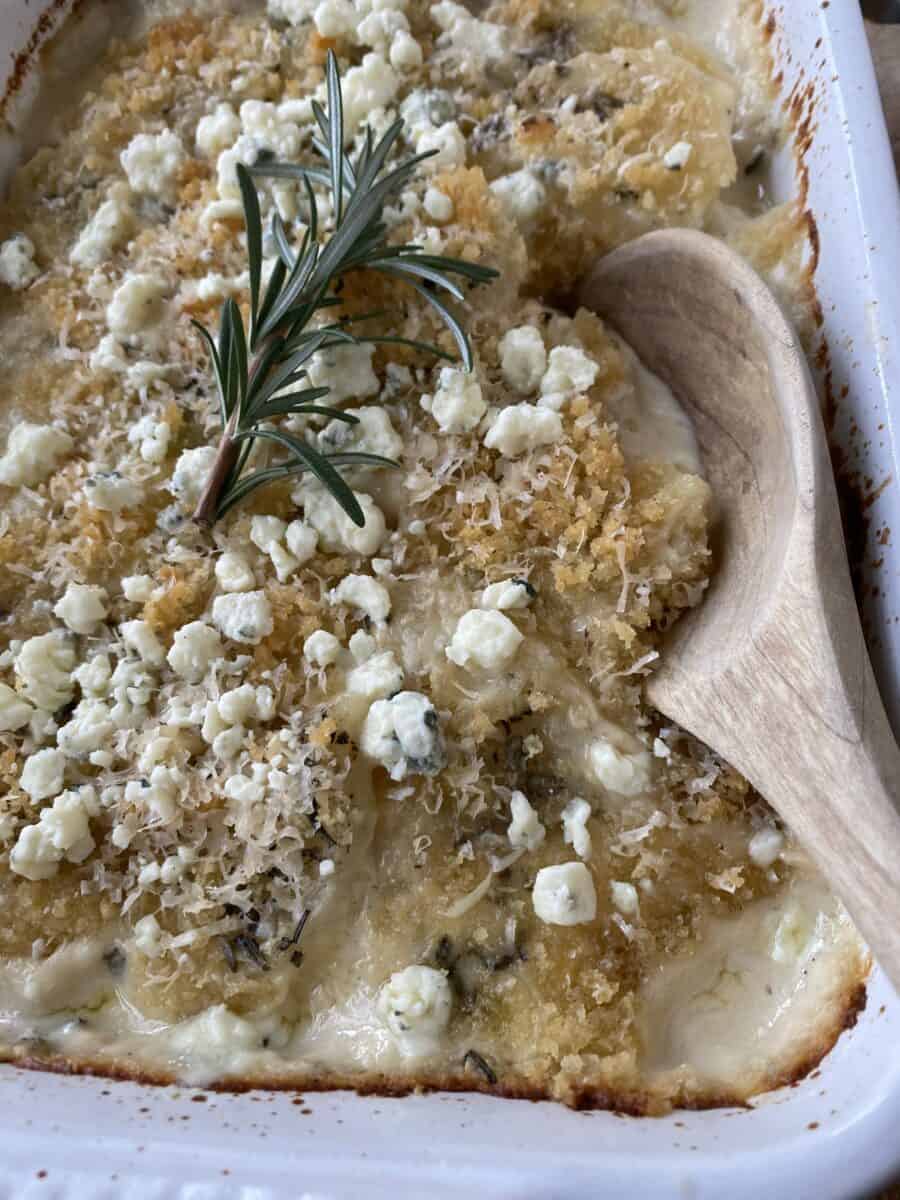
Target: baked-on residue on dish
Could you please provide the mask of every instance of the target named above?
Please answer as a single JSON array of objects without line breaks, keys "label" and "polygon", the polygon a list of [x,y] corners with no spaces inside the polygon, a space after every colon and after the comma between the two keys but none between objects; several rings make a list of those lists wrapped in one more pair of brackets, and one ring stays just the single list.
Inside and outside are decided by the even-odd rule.
[{"label": "baked-on residue on dish", "polygon": [[[565,313],[565,301],[591,257],[657,226],[688,225],[726,237],[755,263],[804,326],[803,223],[795,206],[770,207],[760,180],[779,134],[756,4],[508,1],[475,12],[454,3],[283,0],[228,6],[157,0],[119,7],[96,0],[48,55],[44,77],[54,80],[73,38],[117,33],[78,98],[46,122],[42,145],[15,174],[0,220],[0,352],[6,367],[0,420],[0,897],[10,918],[0,931],[0,1053],[21,1062],[191,1082],[375,1088],[463,1087],[641,1112],[744,1100],[813,1066],[856,1012],[868,959],[844,913],[772,812],[724,762],[644,705],[641,692],[668,625],[701,600],[711,572],[712,504],[690,428],[671,395],[591,313]],[[348,346],[317,356],[309,377],[360,422],[293,425],[321,449],[365,450],[400,460],[400,472],[355,468],[349,477],[368,519],[358,530],[320,486],[305,479],[263,488],[208,531],[189,519],[218,438],[212,380],[191,316],[212,325],[225,298],[248,305],[247,253],[234,164],[274,158],[307,162],[327,48],[340,56],[350,153],[367,120],[378,133],[400,114],[406,152],[437,150],[388,216],[393,237],[501,270],[499,280],[467,295],[466,320],[477,360],[471,375],[406,346]],[[348,314],[386,309],[384,329],[454,349],[443,327],[407,288],[350,276],[340,297]],[[270,180],[260,194],[299,238],[305,208],[296,184]]]}]

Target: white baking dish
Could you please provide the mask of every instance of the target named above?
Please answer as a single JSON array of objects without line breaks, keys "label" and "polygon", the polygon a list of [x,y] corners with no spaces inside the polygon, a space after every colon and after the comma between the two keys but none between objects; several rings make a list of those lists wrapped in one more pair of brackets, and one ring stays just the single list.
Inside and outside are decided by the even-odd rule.
[{"label": "white baking dish", "polygon": [[[865,1194],[900,1172],[900,1001],[876,970],[866,1010],[815,1074],[794,1088],[765,1097],[752,1110],[674,1114],[666,1119],[634,1120],[603,1113],[578,1114],[553,1105],[443,1095],[389,1100],[335,1093],[299,1098],[280,1094],[205,1095],[179,1090],[37,1074],[0,1066],[0,1197],[164,1198],[367,1197],[588,1197],[757,1200],[761,1194],[793,1200],[836,1200]],[[775,14],[781,32],[776,39],[787,95],[800,79],[813,84],[815,133],[809,153],[810,201],[822,242],[817,276],[835,396],[849,383],[849,396],[838,404],[834,435],[869,496],[889,480],[866,510],[871,521],[866,558],[866,611],[876,666],[897,727],[900,720],[900,552],[881,531],[900,528],[900,407],[891,415],[890,396],[900,404],[900,203],[857,0],[794,0]],[[0,63],[25,45],[41,11],[64,8],[64,0],[1,0]],[[776,169],[785,189],[793,186],[793,162],[787,154]]]}]

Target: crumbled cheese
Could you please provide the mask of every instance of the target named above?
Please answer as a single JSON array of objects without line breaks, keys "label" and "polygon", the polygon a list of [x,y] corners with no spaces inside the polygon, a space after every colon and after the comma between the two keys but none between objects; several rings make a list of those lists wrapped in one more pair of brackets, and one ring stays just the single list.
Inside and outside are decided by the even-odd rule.
[{"label": "crumbled cheese", "polygon": [[150,415],[142,417],[129,431],[128,438],[130,444],[138,445],[141,458],[146,462],[157,464],[163,462],[166,457],[171,436],[171,427],[167,422],[158,420]]},{"label": "crumbled cheese", "polygon": [[273,629],[273,622],[270,604],[264,591],[253,591],[244,593],[234,593],[216,597],[213,603],[212,620],[224,636],[241,643],[255,645],[271,634]]},{"label": "crumbled cheese", "polygon": [[251,567],[244,556],[236,552],[226,551],[215,563],[215,574],[218,584],[224,592],[240,592],[252,590],[256,585],[255,577]]},{"label": "crumbled cheese", "polygon": [[641,751],[631,754],[621,752],[607,740],[602,738],[593,742],[589,749],[589,759],[591,768],[596,779],[607,791],[626,796],[639,795],[650,787],[652,780],[652,757],[647,751]]},{"label": "crumbled cheese", "polygon": [[171,756],[174,744],[169,737],[154,737],[145,746],[138,761],[138,768],[142,773],[149,774],[157,764],[168,760]]},{"label": "crumbled cheese", "polygon": [[246,805],[251,805],[262,801],[265,796],[265,786],[263,781],[255,778],[251,779],[235,773],[227,779],[224,786],[224,792],[227,797]]},{"label": "crumbled cheese", "polygon": [[574,798],[567,803],[562,813],[564,843],[572,845],[576,854],[583,860],[590,860],[592,853],[592,841],[590,832],[587,827],[587,822],[592,814],[591,805],[582,798]]},{"label": "crumbled cheese", "polygon": [[462,69],[470,74],[479,75],[492,64],[502,61],[509,54],[509,31],[505,25],[474,18],[467,8],[453,0],[441,0],[430,8],[430,17],[446,35],[441,44],[448,42],[450,50]]},{"label": "crumbled cheese", "polygon": [[142,360],[136,362],[128,368],[125,378],[126,389],[138,392],[145,392],[153,383],[167,380],[172,372],[172,368],[165,364],[161,364],[148,360]]},{"label": "crumbled cheese", "polygon": [[268,15],[278,20],[282,20],[296,26],[311,18],[319,0],[268,0],[267,9]]},{"label": "crumbled cheese", "polygon": [[227,760],[235,758],[243,750],[247,732],[243,725],[239,724],[225,728],[212,739],[212,749],[215,756],[220,759]]},{"label": "crumbled cheese", "polygon": [[399,77],[381,53],[371,52],[364,56],[361,65],[350,68],[342,77],[343,110],[346,134],[351,135],[373,110],[387,107],[395,99],[399,86]]},{"label": "crumbled cheese", "polygon": [[318,543],[318,532],[302,521],[296,520],[288,525],[285,534],[285,539],[288,549],[299,565],[303,565],[313,557],[316,551]]},{"label": "crumbled cheese", "polygon": [[191,683],[197,683],[203,678],[212,662],[224,656],[224,647],[219,633],[209,625],[202,621],[194,621],[183,626],[175,632],[172,646],[167,655],[168,664],[174,672]]},{"label": "crumbled cheese", "polygon": [[446,122],[435,128],[424,129],[418,136],[415,143],[417,154],[431,154],[424,164],[433,169],[445,171],[464,166],[466,161],[466,140],[458,124],[454,121]]},{"label": "crumbled cheese", "polygon": [[351,0],[320,0],[315,9],[313,17],[317,32],[323,38],[335,39],[351,37],[356,38],[359,15]]},{"label": "crumbled cheese", "polygon": [[524,579],[518,577],[488,585],[483,591],[481,598],[481,607],[485,609],[506,610],[527,608],[536,594],[535,589]]},{"label": "crumbled cheese", "polygon": [[525,394],[533,393],[538,387],[547,367],[547,355],[543,339],[538,329],[531,326],[521,326],[509,330],[500,341],[501,368],[505,382],[516,391]]},{"label": "crumbled cheese", "polygon": [[114,727],[109,707],[104,700],[95,698],[85,698],[79,702],[67,723],[57,731],[57,745],[68,758],[84,758],[101,749],[113,733]]},{"label": "crumbled cheese", "polygon": [[154,588],[154,581],[150,575],[138,575],[123,577],[121,583],[123,594],[126,600],[132,603],[146,604],[151,598]]},{"label": "crumbled cheese", "polygon": [[223,694],[216,703],[218,714],[227,725],[246,724],[252,720],[270,721],[274,713],[274,696],[270,688],[264,685],[256,687],[250,684],[244,684]]},{"label": "crumbled cheese", "polygon": [[251,139],[257,149],[264,148],[280,159],[292,160],[296,158],[300,152],[303,140],[303,134],[296,122],[288,118],[279,106],[265,101],[250,99],[241,104],[240,111],[240,118],[243,134]]},{"label": "crumbled cheese", "polygon": [[[370,344],[346,344],[329,347],[316,353],[308,365],[308,381],[310,387],[329,387],[327,402],[333,406],[347,399],[358,400],[378,393],[380,386],[378,378],[372,367],[372,359],[375,347]],[[358,410],[352,410],[354,415],[358,415]]]},{"label": "crumbled cheese", "polygon": [[92,371],[109,371],[115,373],[123,373],[129,370],[129,360],[125,357],[124,348],[120,339],[111,333],[103,336],[88,358],[89,365]]},{"label": "crumbled cheese", "polygon": [[157,686],[156,681],[140,661],[122,658],[118,663],[110,679],[110,687],[115,703],[111,711],[111,719],[118,728],[135,728],[146,718],[146,709]]},{"label": "crumbled cheese", "polygon": [[168,287],[164,281],[145,273],[128,274],[115,291],[106,311],[107,325],[112,333],[127,335],[134,335],[159,323],[165,314]]},{"label": "crumbled cheese", "polygon": [[163,647],[150,624],[143,620],[137,619],[122,623],[118,629],[126,646],[136,652],[143,663],[153,666],[160,666],[165,659],[165,651]]},{"label": "crumbled cheese", "polygon": [[268,554],[275,568],[278,579],[283,583],[297,568],[300,563],[280,544],[286,533],[287,525],[285,521],[273,516],[256,515],[252,518],[250,536],[251,540],[263,553]]},{"label": "crumbled cheese", "polygon": [[13,487],[24,486],[33,487],[42,482],[54,471],[60,458],[71,451],[74,445],[73,439],[66,432],[55,427],[22,422],[14,427],[9,435],[5,451],[0,461],[0,484]]},{"label": "crumbled cheese", "polygon": [[597,903],[594,882],[589,870],[582,862],[572,862],[544,868],[538,871],[532,891],[532,899],[534,910],[539,919],[549,924],[568,926],[589,922],[595,919]]},{"label": "crumbled cheese", "polygon": [[357,574],[352,574],[345,577],[338,586],[329,593],[328,598],[331,603],[342,603],[358,609],[373,622],[378,623],[384,622],[391,612],[391,600],[389,591],[384,585],[371,577]]},{"label": "crumbled cheese", "polygon": [[492,194],[497,197],[503,209],[521,230],[526,233],[531,232],[537,225],[541,214],[547,202],[546,188],[531,170],[526,168],[495,179],[490,186]]},{"label": "crumbled cheese", "polygon": [[218,758],[229,759],[237,755],[242,748],[247,734],[246,726],[252,721],[258,720],[263,721],[270,720],[274,714],[274,696],[270,688],[263,686],[255,688],[248,683],[223,694],[218,700],[212,700],[207,703],[201,733],[205,740],[212,745],[213,752]]},{"label": "crumbled cheese", "polygon": [[109,259],[113,252],[126,242],[136,228],[136,218],[132,203],[131,189],[120,181],[111,186],[106,198],[82,230],[69,255],[70,260],[74,265],[87,269],[98,267]]},{"label": "crumbled cheese", "polygon": [[73,671],[75,667],[75,654],[70,635],[58,630],[50,633],[33,637],[23,642],[15,660],[15,671],[21,681],[23,694],[38,708],[52,713],[67,704],[74,694]]},{"label": "crumbled cheese", "polygon": [[86,479],[84,485],[84,496],[90,505],[102,511],[117,513],[125,509],[133,508],[140,504],[144,494],[140,485],[122,475],[118,470],[97,472]]},{"label": "crumbled cheese", "polygon": [[354,493],[366,520],[363,527],[357,526],[345,512],[336,499],[317,480],[303,479],[292,492],[293,502],[304,505],[306,523],[316,531],[325,549],[335,551],[352,553],[367,557],[376,554],[386,534],[385,516],[368,493]]},{"label": "crumbled cheese", "polygon": [[749,842],[748,853],[751,860],[755,865],[764,868],[771,867],[781,854],[784,848],[785,840],[782,832],[771,825],[756,832]]},{"label": "crumbled cheese", "polygon": [[400,108],[400,113],[408,133],[414,140],[424,131],[441,125],[453,118],[457,111],[456,102],[450,93],[442,89],[426,89],[416,88],[404,98]]},{"label": "crumbled cheese", "polygon": [[454,214],[454,205],[452,199],[443,192],[433,186],[429,186],[426,191],[423,203],[424,208],[428,216],[433,220],[442,224],[451,220]]},{"label": "crumbled cheese", "polygon": [[459,666],[494,671],[501,669],[511,662],[523,640],[523,635],[508,617],[496,610],[472,609],[460,618],[446,652],[447,658]]},{"label": "crumbled cheese", "polygon": [[435,775],[443,766],[445,761],[443,742],[440,732],[438,716],[429,698],[419,692],[403,691],[391,698],[377,700],[370,708],[364,723],[360,743],[362,751],[372,759],[382,764],[395,782],[402,780],[409,774]]},{"label": "crumbled cheese", "polygon": [[346,680],[346,689],[351,694],[364,697],[370,702],[393,694],[401,689],[404,679],[404,672],[392,651],[385,651],[371,656],[352,669],[348,674]]},{"label": "crumbled cheese", "polygon": [[87,635],[93,633],[108,613],[105,604],[106,592],[102,587],[70,583],[65,592],[53,609],[54,615],[63,621],[69,629],[78,634]]},{"label": "crumbled cheese", "polygon": [[491,449],[497,449],[504,457],[515,457],[527,451],[559,442],[563,435],[562,421],[557,412],[525,403],[521,403],[503,408],[484,437],[484,445]]},{"label": "crumbled cheese", "polygon": [[236,141],[241,131],[241,122],[231,105],[227,103],[219,103],[213,112],[202,117],[197,125],[195,139],[197,149],[204,157],[215,158]]},{"label": "crumbled cheese", "polygon": [[510,799],[511,820],[507,832],[508,839],[513,848],[532,851],[542,844],[546,835],[546,831],[537,814],[522,791],[514,791]]},{"label": "crumbled cheese", "polygon": [[153,768],[148,779],[132,780],[126,784],[124,795],[126,803],[132,804],[147,818],[157,823],[165,825],[172,821],[176,813],[176,799],[179,785],[182,779],[181,773],[177,769],[159,765]]},{"label": "crumbled cheese", "polygon": [[342,451],[365,452],[393,459],[399,456],[403,448],[403,440],[394,428],[389,415],[382,407],[373,405],[360,408],[349,408],[344,410],[347,415],[357,418],[357,423],[352,425],[338,419],[332,420],[320,433],[318,439],[322,450],[326,452]]},{"label": "crumbled cheese", "polygon": [[201,229],[207,229],[216,222],[231,222],[239,220],[243,215],[242,203],[238,197],[230,196],[212,202],[205,207],[200,217],[199,224]]},{"label": "crumbled cheese", "polygon": [[363,663],[372,657],[376,650],[377,644],[375,638],[363,630],[357,630],[349,639],[348,648],[355,663]]},{"label": "crumbled cheese", "polygon": [[449,1023],[452,1007],[452,995],[446,972],[425,966],[412,965],[392,975],[380,990],[377,1001],[377,1011],[383,1022],[397,1040],[400,1050],[404,1057],[415,1058],[432,1052],[441,1034]]},{"label": "crumbled cheese", "polygon": [[[233,206],[238,213],[243,209],[240,200],[240,188],[237,176],[237,164],[251,165],[255,163],[262,147],[253,137],[247,134],[241,134],[235,142],[220,153],[217,159],[217,189],[221,201]],[[232,214],[230,209],[222,213],[226,218]]]},{"label": "crumbled cheese", "polygon": [[76,864],[84,861],[94,849],[95,843],[90,831],[89,816],[90,801],[85,799],[94,789],[84,788],[77,792],[71,791],[57,797],[53,804],[43,810],[37,823],[23,828],[10,855],[10,866],[13,871],[33,881],[47,879],[56,874],[60,863],[64,859]]},{"label": "crumbled cheese", "polygon": [[65,755],[60,749],[43,749],[29,756],[21,772],[20,785],[33,801],[38,801],[58,794],[63,788],[65,768]]},{"label": "crumbled cheese", "polygon": [[340,654],[340,643],[336,637],[327,631],[320,629],[313,632],[304,642],[303,653],[306,660],[315,666],[322,668],[329,666],[336,662]]},{"label": "crumbled cheese", "polygon": [[0,732],[16,731],[28,723],[33,714],[33,707],[6,684],[0,683]]},{"label": "crumbled cheese", "polygon": [[389,60],[392,67],[398,71],[413,71],[422,65],[423,55],[419,42],[406,31],[400,30],[394,36],[391,42],[389,54]]},{"label": "crumbled cheese", "polygon": [[201,446],[196,448],[184,450],[180,455],[175,465],[171,478],[165,486],[184,506],[193,507],[199,499],[215,462],[217,451],[214,446]]},{"label": "crumbled cheese", "polygon": [[0,245],[0,282],[15,291],[23,290],[39,276],[40,272],[34,260],[35,248],[33,242],[23,234],[15,234]]},{"label": "crumbled cheese", "polygon": [[552,349],[549,356],[549,364],[540,382],[540,405],[558,411],[565,403],[576,395],[587,391],[593,384],[599,372],[599,365],[580,348],[569,346],[557,346]]},{"label": "crumbled cheese", "polygon": [[433,395],[423,395],[420,401],[421,407],[432,415],[443,433],[458,434],[469,432],[477,426],[487,411],[487,405],[483,398],[481,386],[474,375],[456,368],[445,367],[440,370],[437,389]]},{"label": "crumbled cheese", "polygon": [[85,662],[80,665],[73,673],[73,678],[79,685],[85,695],[104,696],[108,694],[112,674],[108,655],[102,652],[98,652]]},{"label": "crumbled cheese", "polygon": [[177,177],[186,156],[180,138],[171,130],[167,129],[156,135],[143,133],[135,136],[120,156],[121,162],[129,183],[134,192],[159,198],[172,198]]},{"label": "crumbled cheese", "polygon": [[254,515],[251,520],[250,539],[263,553],[268,554],[273,544],[278,543],[284,536],[286,529],[286,522],[274,516]]},{"label": "crumbled cheese", "polygon": [[679,141],[672,146],[663,156],[663,163],[669,170],[679,170],[684,168],[687,164],[691,156],[693,149],[692,144],[684,141]]},{"label": "crumbled cheese", "polygon": [[162,936],[162,930],[155,916],[148,915],[135,922],[133,943],[135,949],[144,956],[151,959],[159,957],[163,953]]},{"label": "crumbled cheese", "polygon": [[637,890],[634,885],[628,882],[616,881],[610,881],[610,891],[612,902],[619,912],[626,916],[637,916],[639,909],[639,899]]},{"label": "crumbled cheese", "polygon": [[211,272],[199,279],[186,280],[179,288],[178,299],[180,307],[189,307],[197,302],[206,303],[213,301],[221,301],[233,295],[238,291],[237,282],[234,278],[229,278],[217,272]]},{"label": "crumbled cheese", "polygon": [[385,7],[376,7],[359,21],[356,30],[356,35],[360,43],[384,51],[400,33],[409,33],[409,23],[405,15],[396,9]]}]

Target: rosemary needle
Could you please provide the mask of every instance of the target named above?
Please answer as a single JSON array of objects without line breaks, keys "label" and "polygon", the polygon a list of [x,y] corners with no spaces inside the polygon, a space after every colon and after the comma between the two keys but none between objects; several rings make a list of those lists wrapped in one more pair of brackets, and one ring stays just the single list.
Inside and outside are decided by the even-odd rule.
[{"label": "rosemary needle", "polygon": [[[398,118],[377,142],[367,125],[354,161],[345,153],[341,88],[336,56],[329,50],[326,68],[328,112],[315,101],[312,109],[321,135],[312,142],[324,165],[309,166],[271,161],[251,168],[236,166],[246,225],[250,286],[249,332],[233,298],[223,304],[217,340],[200,322],[194,322],[206,345],[217,383],[223,432],[215,460],[194,513],[194,520],[209,526],[256,489],[272,481],[309,472],[315,475],[356,524],[364,525],[363,511],[340,469],[357,466],[398,466],[392,459],[360,452],[322,453],[304,439],[271,423],[287,415],[315,415],[357,424],[357,418],[321,403],[329,388],[304,386],[313,357],[337,345],[387,343],[409,346],[448,358],[437,346],[396,336],[362,336],[352,332],[348,319],[314,324],[321,312],[340,303],[335,288],[348,271],[372,271],[405,282],[431,306],[451,332],[466,370],[472,370],[472,354],[466,333],[442,294],[460,302],[465,296],[456,278],[477,285],[496,277],[497,271],[464,260],[424,253],[419,245],[390,245],[383,216],[385,204],[408,185],[421,161],[437,151],[411,156],[390,167],[387,162],[404,127]],[[255,177],[291,179],[303,186],[308,208],[307,230],[296,252],[277,210],[272,216],[271,233],[279,254],[267,285],[262,289],[263,227]],[[335,230],[321,242],[315,184],[330,190]],[[260,440],[285,452],[277,462],[254,470],[247,469],[251,451]]]}]

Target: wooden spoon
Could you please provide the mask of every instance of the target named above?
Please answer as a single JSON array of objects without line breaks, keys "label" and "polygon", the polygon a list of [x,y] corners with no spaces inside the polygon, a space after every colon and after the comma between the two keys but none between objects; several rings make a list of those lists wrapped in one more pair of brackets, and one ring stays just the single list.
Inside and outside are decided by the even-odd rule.
[{"label": "wooden spoon", "polygon": [[733,764],[779,812],[815,860],[851,914],[888,976],[900,989],[900,757],[869,662],[848,571],[836,494],[818,403],[801,346],[771,293],[751,268],[718,240],[691,231],[661,231],[640,238],[600,260],[582,287],[579,301],[608,319],[648,367],[667,383],[692,418],[715,499],[714,548],[716,567],[705,601],[675,626],[646,689],[650,702]]}]

